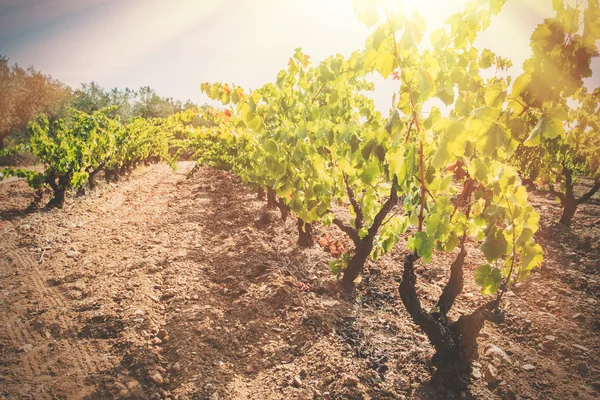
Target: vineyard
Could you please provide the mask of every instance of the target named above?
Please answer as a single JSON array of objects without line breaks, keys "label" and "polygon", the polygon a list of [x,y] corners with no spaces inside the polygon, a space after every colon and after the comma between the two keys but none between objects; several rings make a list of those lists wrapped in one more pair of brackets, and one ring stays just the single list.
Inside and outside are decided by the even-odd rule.
[{"label": "vineyard", "polygon": [[[69,106],[59,117],[40,114],[27,125],[28,141],[0,149],[0,159],[26,153],[37,160],[37,165],[0,167],[0,229],[6,257],[1,258],[0,391],[4,398],[299,399],[596,398],[600,390],[599,347],[600,245],[600,88],[590,88],[591,61],[599,56],[600,12],[598,0],[575,3],[552,0],[555,16],[539,22],[529,39],[531,54],[516,77],[511,60],[475,46],[477,37],[502,10],[505,0],[475,0],[425,38],[426,21],[415,12],[407,14],[385,1],[354,1],[357,18],[370,30],[364,47],[346,56],[337,54],[316,63],[298,47],[272,82],[252,91],[230,82],[206,82],[199,88],[220,107],[191,107],[164,117],[135,116],[123,121],[116,105],[89,112]],[[397,85],[387,114],[376,109],[372,96],[381,80]]]}]

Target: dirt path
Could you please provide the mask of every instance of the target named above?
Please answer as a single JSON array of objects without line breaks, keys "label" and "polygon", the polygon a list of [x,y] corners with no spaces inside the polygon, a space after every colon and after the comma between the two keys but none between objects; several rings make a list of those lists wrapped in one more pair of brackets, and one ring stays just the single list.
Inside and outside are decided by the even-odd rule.
[{"label": "dirt path", "polygon": [[[136,272],[147,262],[167,260],[166,248],[159,246],[158,228],[169,220],[165,212],[176,184],[185,177],[184,172],[174,173],[163,165],[149,172],[139,169],[129,181],[114,187],[105,187],[100,193],[77,200],[66,209],[32,214],[2,225],[1,244],[6,256],[1,259],[2,283],[1,349],[3,356],[1,380],[8,393],[17,393],[24,398],[82,398],[96,390],[94,379],[119,365],[120,359],[114,355],[114,339],[133,340],[125,331],[132,317],[136,317],[137,303],[145,304],[148,296],[162,296],[152,283],[161,277],[148,277]],[[158,309],[153,316],[157,325],[165,322]]]},{"label": "dirt path", "polygon": [[[397,296],[397,281],[403,245],[369,267],[355,303],[340,302],[334,279],[326,268],[331,257],[320,248],[300,249],[295,246],[295,221],[280,222],[269,213],[255,195],[228,172],[202,168],[192,180],[185,179],[191,164],[183,162],[176,173],[162,164],[139,169],[127,180],[101,187],[96,192],[70,201],[65,209],[23,214],[31,194],[19,181],[0,186],[0,396],[9,399],[253,399],[310,398],[339,399],[450,398],[429,386],[431,348],[423,335],[414,328]],[[477,362],[469,398],[594,399],[600,389],[599,344],[600,244],[593,239],[600,230],[600,207],[591,204],[580,212],[586,216],[569,232],[547,225],[539,237],[546,251],[546,266],[530,280],[510,294],[505,326],[486,326],[480,341],[482,359]],[[422,292],[430,301],[440,294],[439,277],[445,276],[450,259],[439,258],[418,273]],[[479,260],[470,255],[465,292],[459,299],[454,317],[473,308],[482,301],[473,284],[472,272]],[[552,218],[557,208],[543,197],[536,198],[537,207]],[[345,240],[335,229],[318,227],[317,232]],[[311,284],[311,291],[302,290],[298,283]],[[535,367],[529,372],[522,368],[528,363]],[[487,351],[497,345],[503,352]],[[495,379],[487,376],[492,365]]]}]

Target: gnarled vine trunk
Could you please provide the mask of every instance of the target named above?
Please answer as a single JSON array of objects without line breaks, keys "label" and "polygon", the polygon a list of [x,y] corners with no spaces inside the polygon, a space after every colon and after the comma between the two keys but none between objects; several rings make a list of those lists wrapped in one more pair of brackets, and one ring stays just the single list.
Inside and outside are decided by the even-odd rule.
[{"label": "gnarled vine trunk", "polygon": [[313,227],[311,223],[305,223],[302,219],[298,218],[297,220],[298,236],[298,240],[297,244],[302,247],[310,247],[314,246]]},{"label": "gnarled vine trunk", "polygon": [[600,176],[595,177],[594,184],[590,190],[578,199],[577,198],[574,192],[573,172],[565,165],[563,165],[563,175],[565,183],[565,193],[557,192],[552,184],[547,185],[551,194],[558,197],[561,203],[563,210],[559,223],[566,226],[571,226],[575,214],[579,205],[583,204],[590,200],[600,189]]},{"label": "gnarled vine trunk", "polygon": [[266,194],[264,188],[260,187],[257,190],[257,199],[260,200],[264,200],[264,198]]},{"label": "gnarled vine trunk", "polygon": [[274,209],[278,207],[278,205],[276,193],[272,188],[268,188],[267,191],[267,207]]},{"label": "gnarled vine trunk", "polygon": [[423,309],[416,290],[416,275],[414,269],[414,264],[419,257],[415,254],[409,254],[405,259],[402,279],[399,287],[399,291],[402,301],[414,322],[423,329],[436,351],[432,361],[436,369],[433,378],[435,383],[448,389],[459,392],[465,389],[470,376],[472,360],[477,357],[477,338],[486,321],[501,322],[502,314],[497,312],[498,299],[493,300],[479,307],[471,314],[462,316],[455,322],[448,321],[447,314],[458,295],[462,292],[463,284],[463,268],[466,252],[462,246],[461,250],[451,267],[451,275],[435,307],[429,312]]},{"label": "gnarled vine trunk", "polygon": [[361,207],[356,199],[352,190],[346,182],[349,199],[356,215],[355,223],[355,227],[347,226],[340,220],[336,218],[332,221],[337,226],[351,238],[355,245],[355,251],[346,268],[343,273],[342,282],[342,288],[346,297],[351,297],[354,293],[355,286],[354,283],[361,273],[368,258],[374,246],[374,241],[377,234],[385,219],[391,211],[398,201],[398,194],[396,188],[397,181],[394,177],[389,197],[376,215],[370,227],[366,236],[360,238],[358,233],[363,224],[363,216]]},{"label": "gnarled vine trunk", "polygon": [[54,196],[48,203],[47,206],[49,208],[57,207],[58,208],[63,208],[66,196],[66,192],[69,186],[70,180],[70,176],[69,175],[58,177],[58,183],[55,177],[49,178],[46,179],[46,183],[52,188]]}]

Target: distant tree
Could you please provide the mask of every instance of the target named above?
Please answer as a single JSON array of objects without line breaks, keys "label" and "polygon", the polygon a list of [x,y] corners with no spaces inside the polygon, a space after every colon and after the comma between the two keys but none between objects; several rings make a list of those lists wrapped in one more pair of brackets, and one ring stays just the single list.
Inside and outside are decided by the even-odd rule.
[{"label": "distant tree", "polygon": [[134,102],[137,96],[136,92],[128,88],[122,89],[114,88],[109,91],[100,86],[98,83],[93,81],[89,83],[83,83],[80,88],[75,91],[74,98],[71,105],[74,108],[89,114],[112,106],[116,107],[112,116],[119,116],[123,122],[127,122],[136,115],[134,112]]},{"label": "distant tree", "polygon": [[110,106],[110,95],[99,85],[93,81],[89,83],[82,83],[80,88],[75,91],[72,103],[71,104],[73,108],[84,112],[90,114]]},{"label": "distant tree", "polygon": [[70,88],[50,76],[37,71],[32,67],[24,69],[16,65],[10,66],[7,57],[0,54],[0,150],[5,147],[5,139],[15,130],[25,128],[30,120],[39,114],[44,113],[51,115],[58,113],[72,97],[72,92]]}]

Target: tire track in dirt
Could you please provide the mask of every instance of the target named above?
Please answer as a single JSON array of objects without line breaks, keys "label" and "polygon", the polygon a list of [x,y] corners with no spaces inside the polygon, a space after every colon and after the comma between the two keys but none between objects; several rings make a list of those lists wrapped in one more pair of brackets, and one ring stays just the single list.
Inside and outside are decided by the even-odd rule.
[{"label": "tire track in dirt", "polygon": [[[62,300],[62,295],[55,290],[48,287],[46,283],[47,279],[37,267],[37,261],[27,253],[22,250],[18,250],[12,253],[19,262],[32,272],[27,276],[31,283],[31,287],[36,288],[41,305],[47,305],[53,318],[60,322],[62,328],[69,332],[75,331],[78,325],[70,318],[64,317],[68,309],[66,303]],[[93,363],[91,354],[87,348],[78,341],[71,343],[68,341],[65,343],[68,351],[75,355],[76,367],[82,375],[91,374],[97,372],[98,366]],[[39,338],[43,338],[40,333]]]},{"label": "tire track in dirt", "polygon": [[[153,172],[144,171],[128,181],[124,181],[101,196],[90,196],[76,201],[65,210],[25,215],[19,220],[3,224],[0,239],[0,246],[7,257],[0,258],[0,267],[5,273],[0,283],[12,289],[2,308],[6,308],[0,317],[0,333],[14,355],[12,370],[16,371],[15,394],[23,384],[32,388],[29,394],[36,398],[80,398],[90,391],[83,379],[115,366],[106,356],[106,345],[98,346],[102,339],[77,337],[81,327],[82,312],[74,313],[78,299],[70,299],[63,294],[60,285],[51,286],[48,279],[55,278],[56,270],[47,269],[42,266],[56,262],[55,255],[63,252],[55,247],[64,245],[63,241],[57,242],[40,265],[39,254],[28,247],[22,247],[21,227],[31,225],[38,239],[48,232],[55,238],[56,227],[65,227],[63,221],[74,221],[85,215],[84,222],[88,236],[79,236],[77,230],[61,230],[68,240],[86,248],[90,233],[101,239],[107,236],[112,237],[131,229],[131,224],[140,214],[151,225],[158,225],[157,214],[162,215],[167,208],[169,199],[164,193],[173,190],[175,182],[183,178],[181,173],[175,174],[169,169],[163,168]],[[124,241],[111,252],[110,256],[117,255],[112,265],[113,273],[118,275],[123,272],[118,264],[120,252],[132,248],[131,243]],[[35,327],[28,316],[34,310],[43,311],[39,320],[46,324]],[[53,320],[59,327],[58,336],[49,333],[47,326]],[[78,263],[69,274],[84,270],[83,263]],[[135,234],[141,238],[147,228],[140,226],[143,231]],[[110,297],[101,299],[103,304],[111,301]],[[30,245],[42,247],[35,239]],[[50,384],[48,373],[55,376]],[[63,391],[73,386],[71,393]],[[95,209],[94,213],[89,213],[89,207]],[[141,256],[145,251],[139,250]]]},{"label": "tire track in dirt", "polygon": [[[37,267],[37,261],[24,249],[11,249],[8,253],[25,279],[29,283],[27,287],[32,289],[33,299],[29,301],[30,304],[34,303],[43,308],[48,309],[46,319],[57,321],[60,325],[61,329],[69,333],[77,330],[78,324],[66,316],[68,309],[60,293],[46,286],[46,278]],[[23,364],[28,366],[29,378],[37,377],[43,373],[43,365],[49,363],[56,363],[55,356],[48,351],[48,347],[52,342],[50,337],[45,337],[40,333],[38,333],[25,323],[14,324],[12,331],[18,341],[32,347],[24,351],[22,357]],[[75,362],[67,368],[77,375],[84,376],[98,372],[98,366],[94,362],[89,348],[78,340],[65,340],[60,342],[62,348],[71,355],[70,359]],[[47,363],[42,361],[49,358]]]}]

